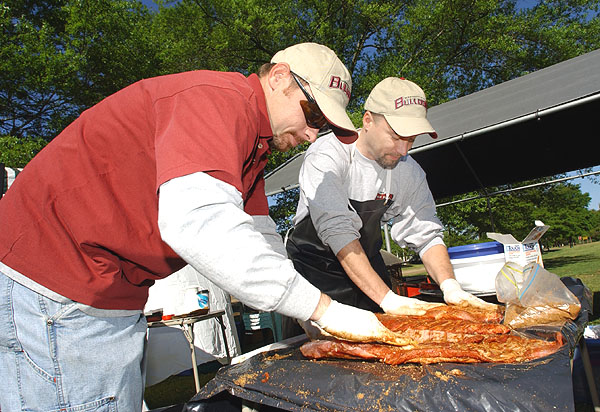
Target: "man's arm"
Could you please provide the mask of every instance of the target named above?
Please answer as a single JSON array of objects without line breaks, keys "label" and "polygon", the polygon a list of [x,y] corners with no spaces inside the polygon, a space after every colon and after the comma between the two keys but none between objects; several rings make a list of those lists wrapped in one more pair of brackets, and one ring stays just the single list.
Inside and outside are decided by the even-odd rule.
[{"label": "man's arm", "polygon": [[287,253],[281,235],[277,232],[275,223],[271,217],[267,215],[253,215],[252,217],[254,224],[255,229],[261,233],[265,238],[265,239],[274,250],[283,256],[287,258]]},{"label": "man's arm", "polygon": [[447,279],[452,279],[455,277],[448,253],[447,249],[444,245],[438,244],[429,248],[421,257],[422,261],[427,272],[438,285]]},{"label": "man's arm", "polygon": [[320,292],[294,270],[292,263],[269,245],[263,235],[257,231],[252,218],[242,210],[243,206],[241,195],[234,187],[205,173],[195,173],[173,179],[161,185],[159,195],[159,226],[162,238],[180,257],[214,283],[243,302],[255,308],[268,311],[277,311],[282,314],[304,320],[312,315],[320,298]]},{"label": "man's arm", "polygon": [[367,256],[358,240],[354,240],[341,249],[338,253],[337,257],[346,273],[353,282],[370,298],[382,308],[384,312],[399,315],[423,315],[427,309],[440,305],[438,304],[425,302],[417,299],[400,296],[393,292],[383,281],[371,265]]},{"label": "man's arm", "polygon": [[323,293],[322,292],[317,306],[315,310],[309,320],[316,321],[320,320],[327,309],[331,303],[331,298],[327,295]]},{"label": "man's arm", "polygon": [[353,282],[370,298],[379,305],[385,296],[390,290],[380,277],[372,267],[367,256],[358,239],[354,240],[341,249],[338,253],[337,257],[346,273]]},{"label": "man's arm", "polygon": [[196,173],[167,181],[160,187],[159,204],[159,226],[163,239],[183,258],[193,267],[224,290],[233,294],[245,303],[263,310],[275,310],[282,314],[303,320],[310,318],[320,327],[333,335],[361,341],[376,341],[386,330],[373,313],[333,301],[313,286],[295,271],[290,261],[272,249],[256,230],[249,215],[243,212],[241,197],[233,187],[204,173]]}]

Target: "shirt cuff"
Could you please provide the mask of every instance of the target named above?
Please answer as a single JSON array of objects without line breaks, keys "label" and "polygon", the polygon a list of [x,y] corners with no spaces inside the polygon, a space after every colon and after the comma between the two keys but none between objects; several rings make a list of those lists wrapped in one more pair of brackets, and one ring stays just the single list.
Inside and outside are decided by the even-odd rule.
[{"label": "shirt cuff", "polygon": [[438,237],[436,237],[433,239],[419,250],[418,253],[421,258],[427,250],[436,245],[441,245],[445,246],[445,243],[444,243],[442,238]]},{"label": "shirt cuff", "polygon": [[353,241],[360,238],[355,236],[351,234],[336,234],[328,237],[324,243],[328,245],[334,254],[334,255],[338,256],[337,255],[341,249]]}]

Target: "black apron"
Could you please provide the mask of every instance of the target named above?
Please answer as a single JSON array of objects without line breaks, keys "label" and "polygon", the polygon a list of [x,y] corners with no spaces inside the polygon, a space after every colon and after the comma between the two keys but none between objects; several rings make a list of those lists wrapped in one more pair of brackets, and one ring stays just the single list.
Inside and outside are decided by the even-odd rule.
[{"label": "black apron", "polygon": [[[296,270],[312,284],[338,302],[376,312],[381,311],[380,307],[361,291],[352,281],[344,271],[339,261],[332,251],[320,241],[309,214],[291,230],[286,245],[288,255],[293,262]],[[391,204],[384,199],[379,199],[361,202],[350,199],[350,203],[361,219],[362,223],[360,242],[373,268],[390,288],[392,287],[390,277],[380,252],[383,241],[381,234],[381,219]]]}]

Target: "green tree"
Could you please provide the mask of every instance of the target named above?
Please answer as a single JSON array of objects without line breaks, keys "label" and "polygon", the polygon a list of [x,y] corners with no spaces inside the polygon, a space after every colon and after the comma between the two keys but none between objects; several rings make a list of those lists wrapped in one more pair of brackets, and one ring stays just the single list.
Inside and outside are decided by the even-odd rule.
[{"label": "green tree", "polygon": [[537,2],[533,8],[518,10],[516,1],[476,0],[417,0],[401,11],[393,20],[391,25],[374,37],[373,52],[364,69],[365,91],[371,88],[384,76],[404,76],[420,84],[430,97],[430,102],[434,104],[465,95],[598,48],[599,39],[598,3],[594,1],[563,1]]},{"label": "green tree", "polygon": [[[593,212],[587,209],[590,199],[589,195],[580,191],[579,185],[567,183],[558,183],[501,194],[488,199],[481,198],[437,208],[437,212],[449,235],[445,238],[449,246],[487,241],[486,233],[491,231],[511,234],[518,240],[524,239],[533,226],[535,220],[540,220],[551,227],[540,242],[548,246],[568,243],[570,238],[575,238],[580,235],[589,235],[594,228]],[[507,188],[493,188],[490,193]],[[463,196],[467,198],[476,194],[472,193]]]},{"label": "green tree", "polygon": [[551,246],[569,243],[569,239],[577,239],[578,236],[589,236],[593,228],[592,220],[593,216],[592,212],[587,207],[591,199],[589,195],[580,191],[579,185],[569,184],[554,185],[548,189],[548,193],[544,193],[534,200],[538,202],[532,215],[537,219],[541,220],[551,227],[541,240],[543,244]]},{"label": "green tree", "polygon": [[122,0],[56,0],[41,3],[28,0],[16,0],[0,3],[0,72],[0,133],[21,137],[26,136],[42,136],[50,139],[76,117],[79,113],[115,91],[137,80],[155,73],[154,54],[155,44],[149,35],[151,16],[141,3]]},{"label": "green tree", "polygon": [[[30,130],[40,133],[58,117],[67,117],[75,114],[68,102],[70,98],[64,91],[63,85],[71,70],[71,64],[68,57],[56,50],[55,34],[56,14],[49,8],[27,7],[32,5],[16,1],[9,6],[5,3],[0,3],[0,27],[2,31],[0,38],[0,118],[0,134],[9,134],[15,136],[23,136]],[[51,6],[60,7],[56,2]]]},{"label": "green tree", "polygon": [[47,143],[44,139],[38,138],[18,138],[11,136],[0,136],[0,163],[6,167],[21,168],[25,166]]},{"label": "green tree", "polygon": [[592,209],[590,218],[591,224],[591,229],[589,233],[589,236],[593,239],[591,240],[596,241],[600,240],[600,210],[593,210]]},{"label": "green tree", "polygon": [[[528,9],[517,9],[517,0],[410,0],[402,2],[387,0],[333,0],[326,2],[307,0],[272,2],[264,0],[158,0],[159,9],[150,13],[138,0],[50,0],[43,2],[28,0],[0,1],[0,134],[51,137],[82,111],[117,90],[139,79],[156,75],[196,69],[239,71],[247,74],[253,72],[277,51],[294,43],[312,41],[325,44],[335,50],[351,72],[353,79],[353,98],[348,109],[359,127],[363,103],[371,88],[385,76],[403,76],[419,83],[429,96],[431,106],[522,75],[600,47],[599,4],[597,0],[561,0],[537,1]],[[272,211],[284,228],[295,209],[295,191],[275,197]],[[449,235],[460,241],[482,234],[486,229],[462,218],[454,217],[457,221]],[[272,170],[293,155],[294,151],[272,157],[267,170]],[[475,217],[486,215],[487,205],[476,200],[469,215]],[[514,214],[507,218],[518,221]]]},{"label": "green tree", "polygon": [[67,91],[77,105],[82,108],[90,107],[105,97],[138,80],[158,74],[155,51],[159,46],[159,40],[152,37],[150,27],[152,23],[152,16],[140,2],[123,0],[82,0],[66,2],[62,9],[65,15],[64,33],[61,33],[60,41],[70,62],[75,65],[76,75],[69,78]]}]

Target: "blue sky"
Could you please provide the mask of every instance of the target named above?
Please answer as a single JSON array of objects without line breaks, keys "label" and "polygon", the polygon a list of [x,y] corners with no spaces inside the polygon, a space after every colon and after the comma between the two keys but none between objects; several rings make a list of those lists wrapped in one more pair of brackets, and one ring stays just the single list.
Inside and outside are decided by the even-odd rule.
[{"label": "blue sky", "polygon": [[150,9],[152,9],[156,10],[158,8],[156,4],[151,0],[141,0],[142,5],[143,4]]},{"label": "blue sky", "polygon": [[[587,209],[594,210],[599,210],[600,199],[600,174],[595,176],[595,178],[599,183],[595,183],[591,181],[589,177],[585,178],[580,178],[574,179],[568,182],[575,184],[579,184],[583,193],[588,192],[592,199]],[[600,171],[600,166],[597,166],[592,169],[592,171]],[[574,175],[578,173],[571,173],[568,175]]]}]

